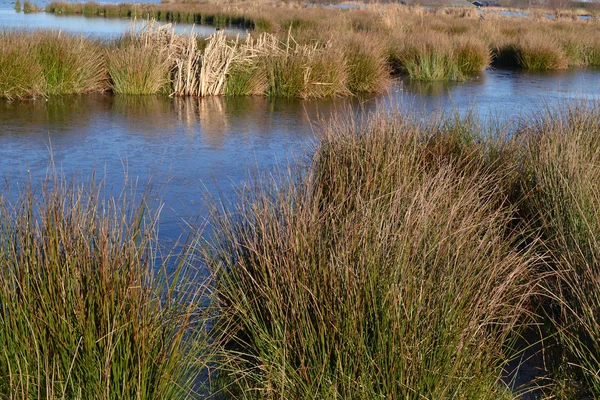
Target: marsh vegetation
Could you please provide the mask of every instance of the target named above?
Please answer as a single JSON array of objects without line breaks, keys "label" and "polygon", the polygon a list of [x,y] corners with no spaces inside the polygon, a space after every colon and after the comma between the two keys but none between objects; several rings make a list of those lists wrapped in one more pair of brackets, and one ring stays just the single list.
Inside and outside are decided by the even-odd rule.
[{"label": "marsh vegetation", "polygon": [[[138,195],[105,199],[98,185],[78,186],[54,179],[42,187],[31,186],[14,200],[2,199],[0,321],[2,391],[16,398],[86,398],[89,393],[107,398],[185,398],[211,395],[238,398],[423,398],[508,399],[533,388],[558,399],[598,395],[598,315],[600,311],[597,263],[598,143],[600,112],[598,106],[573,105],[524,121],[517,127],[481,124],[469,116],[448,116],[419,122],[402,113],[380,111],[366,115],[342,114],[323,124],[320,139],[309,162],[257,180],[245,188],[232,208],[215,207],[211,220],[212,236],[199,236],[171,251],[156,241],[157,218]],[[529,382],[530,388],[516,388],[504,379],[509,361],[520,358],[524,349],[517,343],[534,329],[548,357],[542,381]]]},{"label": "marsh vegetation", "polygon": [[[600,44],[596,32],[599,23],[595,18],[584,21],[557,14],[552,20],[545,16],[512,18],[494,14],[478,14],[475,9],[428,9],[398,5],[378,4],[363,8],[347,10],[240,2],[233,5],[207,4],[115,5],[52,3],[46,8],[48,12],[66,15],[73,14],[153,18],[161,20],[238,26],[250,29],[246,38],[226,37],[222,32],[207,38],[176,35],[166,30],[154,28],[106,41],[40,32],[4,31],[0,37],[0,52],[5,72],[0,75],[0,96],[11,99],[97,91],[132,94],[162,93],[179,96],[244,95],[309,98],[344,96],[365,92],[380,92],[386,89],[391,78],[401,76],[423,81],[463,81],[487,68],[518,68],[535,71],[600,66]],[[48,60],[41,48],[51,41],[53,48],[68,46],[68,50],[56,53],[56,60]],[[72,76],[74,68],[94,76]],[[73,49],[66,43],[79,42]]]}]

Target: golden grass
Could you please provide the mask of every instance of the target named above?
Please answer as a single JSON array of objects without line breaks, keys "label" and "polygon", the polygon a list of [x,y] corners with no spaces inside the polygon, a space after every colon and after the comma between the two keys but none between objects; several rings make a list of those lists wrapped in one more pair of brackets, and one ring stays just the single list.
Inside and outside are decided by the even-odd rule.
[{"label": "golden grass", "polygon": [[[573,67],[594,67],[600,65],[600,42],[597,38],[598,20],[585,21],[556,18],[551,20],[539,13],[530,17],[509,18],[488,12],[480,14],[468,10],[430,10],[393,4],[375,4],[364,8],[347,10],[300,6],[296,3],[262,2],[255,3],[246,1],[223,3],[209,1],[202,3],[181,3],[161,5],[153,11],[170,20],[191,20],[198,23],[236,23],[256,28],[245,41],[219,34],[203,40],[169,34],[169,41],[150,44],[143,49],[134,46],[126,51],[117,46],[107,47],[104,60],[97,60],[98,50],[89,40],[82,45],[74,43],[72,52],[82,56],[60,61],[65,67],[73,63],[69,60],[82,58],[99,67],[96,71],[110,64],[111,84],[102,83],[106,75],[99,71],[97,82],[80,89],[75,85],[69,90],[40,88],[34,67],[14,68],[9,63],[20,65],[27,58],[11,51],[8,43],[2,50],[7,56],[5,71],[0,77],[2,97],[13,98],[63,93],[110,90],[121,93],[165,93],[180,96],[235,95],[259,95],[308,98],[347,95],[352,93],[384,91],[393,74],[405,75],[413,79],[427,81],[461,81],[493,64],[497,67],[513,67],[531,70],[555,70]],[[53,2],[48,8],[51,12],[97,12],[98,4],[73,5]],[[146,6],[131,10],[132,5],[118,5],[113,8],[129,15],[138,15]],[[26,83],[21,75],[30,69],[32,78]],[[127,80],[135,80],[129,89],[125,87]],[[25,43],[22,53],[28,52]]]}]

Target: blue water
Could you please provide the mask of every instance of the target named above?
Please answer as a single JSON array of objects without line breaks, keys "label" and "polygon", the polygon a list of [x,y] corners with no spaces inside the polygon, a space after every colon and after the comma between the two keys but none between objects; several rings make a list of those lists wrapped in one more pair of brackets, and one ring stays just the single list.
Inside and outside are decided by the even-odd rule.
[{"label": "blue water", "polygon": [[[147,21],[135,21],[125,18],[89,18],[81,16],[62,16],[43,12],[31,13],[15,12],[13,0],[0,0],[0,29],[48,29],[59,30],[70,33],[104,37],[112,37],[121,35],[132,30],[140,30],[146,25]],[[206,37],[216,32],[216,28],[211,26],[203,26],[187,24],[173,24],[174,32],[182,34],[193,32]],[[226,28],[227,33],[245,35],[244,29]],[[33,0],[34,4],[43,9],[50,2],[47,0]],[[159,27],[167,24],[163,22],[154,22]],[[148,3],[159,3],[159,0],[149,0]],[[119,0],[105,3],[123,3]]]},{"label": "blue water", "polygon": [[507,122],[573,101],[596,101],[600,90],[600,72],[591,70],[570,71],[547,74],[537,74],[498,70],[484,72],[467,82],[458,84],[397,82],[383,95],[357,98],[307,101],[299,100],[267,99],[262,97],[185,99],[162,97],[135,97],[102,95],[70,96],[19,102],[0,101],[0,186],[9,184],[15,192],[31,177],[36,183],[43,179],[51,162],[67,176],[75,175],[77,181],[85,181],[94,171],[105,180],[110,193],[119,194],[126,180],[136,182],[142,190],[151,182],[154,188],[156,204],[164,202],[161,232],[165,237],[176,238],[187,220],[198,215],[205,215],[205,195],[234,197],[235,188],[249,181],[253,171],[268,173],[287,163],[307,159],[318,136],[320,121],[328,119],[332,112],[356,112],[380,107],[401,109],[419,116],[441,113],[472,113],[486,120]]}]

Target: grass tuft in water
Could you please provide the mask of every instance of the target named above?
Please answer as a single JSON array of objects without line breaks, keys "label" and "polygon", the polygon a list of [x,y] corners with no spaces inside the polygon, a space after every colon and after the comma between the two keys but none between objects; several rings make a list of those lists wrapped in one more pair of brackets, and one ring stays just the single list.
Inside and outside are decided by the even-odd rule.
[{"label": "grass tuft in water", "polygon": [[500,183],[513,175],[513,168],[500,168],[501,152],[479,145],[469,121],[427,125],[415,124],[399,114],[378,114],[354,119],[344,116],[334,120],[321,139],[310,169],[282,182],[259,181],[260,188],[244,192],[238,209],[220,216],[220,240],[209,257],[219,276],[217,291],[222,310],[219,328],[228,342],[220,370],[233,397],[268,398],[452,398],[459,397],[485,399],[512,398],[498,383],[503,364],[510,355],[509,339],[524,313],[524,305],[532,290],[530,276],[533,257],[507,234],[513,216]]},{"label": "grass tuft in water", "polygon": [[111,88],[114,93],[125,94],[148,95],[167,92],[169,84],[170,65],[167,50],[158,43],[146,41],[144,37],[133,37],[123,40],[116,48],[107,51],[107,65]]},{"label": "grass tuft in water", "polygon": [[157,242],[157,217],[149,214],[144,206],[127,197],[101,200],[101,187],[77,187],[55,177],[40,189],[29,186],[15,202],[0,200],[0,383],[2,393],[11,398],[128,399],[185,398],[196,396],[209,355],[205,312],[200,306],[206,287],[192,264],[193,254],[191,250],[171,259],[169,253],[163,253]]}]

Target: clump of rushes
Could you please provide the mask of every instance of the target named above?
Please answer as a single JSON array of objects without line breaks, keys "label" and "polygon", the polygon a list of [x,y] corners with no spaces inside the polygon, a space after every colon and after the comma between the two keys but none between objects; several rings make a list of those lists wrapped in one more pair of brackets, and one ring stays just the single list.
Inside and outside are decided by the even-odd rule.
[{"label": "clump of rushes", "polygon": [[583,51],[584,65],[591,67],[600,67],[600,40],[596,37],[589,37],[585,44],[582,46],[584,47]]},{"label": "clump of rushes", "polygon": [[111,87],[114,93],[145,95],[168,92],[170,65],[167,49],[162,43],[148,40],[149,36],[134,36],[123,40],[114,47],[106,51],[107,65]]},{"label": "clump of rushes", "polygon": [[406,73],[411,79],[427,81],[438,81],[442,80],[455,81],[459,81],[464,79],[459,67],[455,51],[450,44],[449,40],[429,40],[429,38],[420,38],[404,43],[396,56],[400,65],[400,69]]},{"label": "clump of rushes", "polygon": [[530,34],[518,40],[517,46],[518,62],[522,68],[535,71],[552,70],[564,69],[568,67],[568,61],[560,45],[557,41],[540,34]]},{"label": "clump of rushes", "polygon": [[100,44],[92,40],[61,33],[49,32],[33,32],[3,31],[0,35],[0,52],[2,56],[0,63],[2,67],[0,71],[0,96],[10,99],[65,94],[100,92],[108,89],[105,64]]},{"label": "clump of rushes", "polygon": [[489,67],[491,60],[491,51],[485,42],[476,38],[466,37],[454,39],[454,44],[456,47],[456,52],[458,67],[462,74],[469,75],[479,72]]},{"label": "clump of rushes", "polygon": [[277,52],[264,58],[263,60],[269,83],[266,94],[273,97],[285,97],[289,98],[300,97],[305,91],[305,81],[304,77],[305,69],[303,54],[299,51],[292,49],[288,49],[288,51]]},{"label": "clump of rushes", "polygon": [[385,53],[385,45],[378,36],[364,35],[352,34],[354,35],[346,35],[342,40],[343,49],[346,59],[347,81],[347,86],[351,93],[368,92],[381,92],[389,85],[390,73]]},{"label": "clump of rushes", "polygon": [[301,97],[308,98],[321,98],[348,95],[350,92],[348,88],[348,73],[344,55],[335,49],[327,47],[317,53],[313,53],[308,56],[306,72],[305,71],[306,83],[305,92]]},{"label": "clump of rushes", "polygon": [[399,48],[393,49],[391,62],[396,64],[395,68],[406,73],[412,79],[427,81],[459,81],[467,79],[471,75],[488,67],[491,61],[491,54],[487,45],[481,40],[475,38],[463,37],[450,38],[440,33],[430,33],[425,36],[411,39],[405,38]]},{"label": "clump of rushes", "polygon": [[554,374],[553,397],[563,398],[564,388],[570,388],[572,398],[598,398],[600,394],[600,377],[597,372],[600,368],[600,273],[600,172],[597,167],[600,162],[600,111],[599,107],[577,106],[566,110],[560,118],[554,113],[543,118],[543,123],[538,125],[527,146],[527,170],[531,172],[530,194],[527,198],[527,208],[534,211],[534,217],[541,231],[543,242],[549,254],[549,268],[553,275],[548,279],[542,281],[542,286],[552,303],[546,310],[551,324],[548,335],[557,335],[560,352],[554,359],[552,370]]},{"label": "clump of rushes", "polygon": [[45,80],[42,66],[37,61],[37,45],[27,37],[24,37],[17,33],[3,30],[0,34],[0,97],[11,100],[28,98],[40,96],[44,95],[45,84]]},{"label": "clump of rushes", "polygon": [[16,0],[14,7],[14,8],[16,11],[17,12],[21,12],[21,4],[20,0]]},{"label": "clump of rushes", "polygon": [[39,12],[43,10],[33,3],[28,1],[25,1],[23,5],[23,11],[24,13],[28,13]]},{"label": "clump of rushes", "polygon": [[[416,125],[399,114],[382,114],[354,119],[344,116],[334,120],[320,140],[312,166],[298,176],[288,176],[285,182],[260,182],[261,189],[244,192],[238,209],[220,216],[219,239],[208,260],[219,275],[216,292],[220,301],[221,319],[218,326],[228,343],[222,356],[221,375],[232,395],[247,398],[343,398],[362,399],[385,398],[469,398],[486,399],[513,398],[498,382],[503,364],[511,354],[508,338],[523,314],[523,305],[531,293],[530,272],[532,257],[510,238],[511,209],[504,207],[506,193],[498,189],[507,171],[495,170],[490,152],[463,136],[474,129],[466,122],[435,126]],[[444,143],[451,144],[451,148],[442,149]]]},{"label": "clump of rushes", "polygon": [[46,82],[45,95],[76,94],[105,91],[107,87],[107,73],[101,45],[93,40],[61,33],[48,32],[39,34],[38,59],[43,68]]},{"label": "clump of rushes", "polygon": [[[65,398],[126,399],[187,398],[197,394],[201,374],[208,359],[205,319],[199,305],[204,294],[204,286],[189,263],[191,254],[186,253],[170,264],[168,255],[160,254],[156,239],[156,218],[147,214],[143,205],[135,206],[128,197],[101,201],[99,187],[84,188],[71,186],[58,179],[49,182],[38,195],[32,186],[13,205],[1,200],[0,244],[0,389],[5,396],[20,399]],[[172,266],[172,273],[167,272],[167,264]]]},{"label": "clump of rushes", "polygon": [[229,71],[227,76],[226,83],[225,94],[230,96],[263,95],[267,89],[268,85],[265,70],[255,63],[246,61],[242,61],[233,65]]}]

